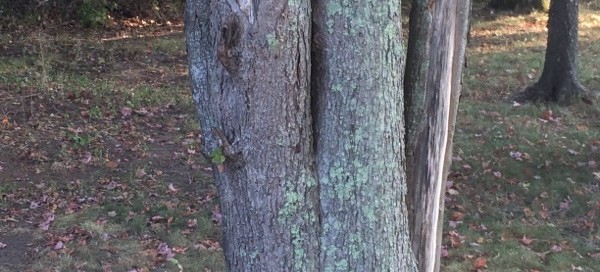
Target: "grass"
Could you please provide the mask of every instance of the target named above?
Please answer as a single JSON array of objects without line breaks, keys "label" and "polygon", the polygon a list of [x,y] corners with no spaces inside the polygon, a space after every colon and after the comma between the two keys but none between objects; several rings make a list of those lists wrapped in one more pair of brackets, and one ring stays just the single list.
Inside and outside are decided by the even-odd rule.
[{"label": "grass", "polygon": [[[510,95],[535,82],[542,71],[546,37],[545,29],[546,14],[536,13],[529,15],[510,16],[504,15],[490,19],[474,21],[471,32],[473,36],[468,51],[468,67],[465,78],[466,84],[460,106],[454,143],[455,159],[450,177],[452,187],[457,193],[448,196],[446,207],[445,244],[449,253],[443,260],[443,271],[468,271],[476,268],[474,262],[480,256],[487,260],[485,271],[600,271],[600,262],[590,256],[600,252],[600,234],[598,227],[600,180],[595,176],[598,170],[597,162],[600,157],[597,150],[600,137],[599,109],[597,104],[589,105],[579,102],[569,107],[560,107],[553,105],[518,105],[506,100]],[[580,76],[582,83],[592,90],[597,89],[600,81],[596,74],[600,66],[595,60],[598,53],[598,11],[582,9],[580,17]]]},{"label": "grass", "polygon": [[[16,268],[0,265],[0,271],[178,271],[180,266],[186,271],[225,271],[218,224],[212,218],[216,194],[207,165],[199,156],[198,126],[186,76],[185,47],[181,33],[158,29],[152,30],[129,29],[124,32],[65,33],[60,31],[17,33],[0,36],[0,102],[1,131],[0,144],[0,221],[0,237],[21,237],[23,244],[29,244],[34,258]],[[518,105],[506,100],[513,93],[535,82],[541,72],[545,47],[545,14],[536,13],[529,15],[505,15],[474,19],[463,93],[457,123],[454,160],[446,202],[443,271],[600,271],[600,261],[591,257],[600,252],[599,214],[600,210],[600,106],[577,103],[569,107],[550,105]],[[583,8],[580,21],[580,79],[590,89],[598,89],[600,64],[596,61],[600,50],[599,34],[600,16],[598,11]],[[163,242],[174,255],[171,261],[161,248]],[[486,259],[486,267],[473,266],[478,258]],[[49,215],[54,215],[46,231],[38,225],[49,220]],[[18,250],[10,243],[6,249]]]},{"label": "grass", "polygon": [[[211,219],[216,193],[205,163],[199,155],[198,127],[188,85],[183,37],[179,28],[178,32],[169,32],[159,28],[122,34],[113,32],[77,33],[32,31],[27,35],[14,33],[1,37],[0,43],[5,51],[0,60],[0,99],[5,107],[0,108],[0,115],[3,119],[0,158],[1,219],[17,228],[2,228],[0,237],[17,237],[13,230],[24,229],[26,237],[20,237],[23,243],[30,243],[32,252],[20,252],[36,256],[28,262],[9,267],[0,262],[0,271],[180,271],[180,266],[186,271],[224,271],[223,255],[219,243],[218,225]],[[28,250],[9,243],[6,250]],[[38,228],[46,221],[48,230]],[[151,32],[160,34],[151,36],[141,35]]]}]

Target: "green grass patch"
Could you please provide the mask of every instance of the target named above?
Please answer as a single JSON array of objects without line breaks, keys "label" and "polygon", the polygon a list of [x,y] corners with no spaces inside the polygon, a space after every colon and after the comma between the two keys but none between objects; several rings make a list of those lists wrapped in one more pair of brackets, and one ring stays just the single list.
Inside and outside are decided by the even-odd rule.
[{"label": "green grass patch", "polygon": [[[600,251],[600,238],[598,234],[599,172],[598,140],[600,136],[600,111],[597,105],[588,105],[580,102],[568,107],[541,104],[535,105],[517,105],[507,99],[510,95],[534,83],[541,73],[545,47],[545,15],[535,13],[530,15],[512,16],[498,16],[492,21],[474,21],[472,27],[473,38],[469,50],[469,65],[465,76],[466,90],[460,105],[454,142],[455,159],[450,177],[455,194],[446,203],[445,245],[448,249],[448,256],[444,258],[442,271],[468,271],[473,269],[476,258],[486,258],[488,271],[570,271],[577,268],[583,271],[600,271],[600,263],[590,256]],[[598,53],[597,36],[597,28],[583,22],[583,33],[588,32],[580,40],[580,79],[591,89],[597,89],[596,63],[592,61]],[[595,21],[596,11],[582,10],[582,22]]]}]

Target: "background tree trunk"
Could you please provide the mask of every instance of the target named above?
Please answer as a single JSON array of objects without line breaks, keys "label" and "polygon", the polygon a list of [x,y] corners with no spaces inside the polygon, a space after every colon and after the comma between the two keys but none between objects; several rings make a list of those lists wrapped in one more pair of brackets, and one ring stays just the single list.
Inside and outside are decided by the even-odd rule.
[{"label": "background tree trunk", "polygon": [[549,4],[550,0],[490,0],[487,6],[495,10],[501,10],[520,11],[531,12],[529,11],[538,10],[548,12]]},{"label": "background tree trunk", "polygon": [[[407,125],[409,129],[407,133],[407,173],[409,180],[409,196],[410,200],[412,245],[418,262],[419,271],[438,271],[441,246],[441,236],[443,212],[444,184],[450,164],[454,127],[460,94],[462,69],[465,57],[465,48],[467,38],[470,0],[459,0],[427,3],[418,0],[411,11],[409,40],[407,76],[405,84],[407,101]],[[433,12],[433,20],[430,19]]]},{"label": "background tree trunk", "polygon": [[578,78],[578,63],[577,59],[578,47],[578,0],[551,0],[550,9],[548,20],[548,35],[547,46],[544,65],[541,77],[534,85],[530,86],[523,91],[514,96],[513,99],[520,102],[553,101],[562,104],[568,103],[575,97],[580,95],[584,89]]},{"label": "background tree trunk", "polygon": [[401,33],[400,1],[356,1],[328,0],[324,1],[313,1],[315,41],[313,63],[313,90],[316,94],[315,99],[317,173],[319,178],[321,207],[321,271],[417,271],[411,251],[405,202],[406,180],[403,167],[404,163],[402,89],[403,53]]},{"label": "background tree trunk", "polygon": [[215,181],[218,187],[221,204],[225,257],[230,271],[318,271],[319,255],[318,193],[313,161],[309,92],[310,62],[310,3],[295,0],[294,4],[275,0],[261,0],[261,8],[249,2],[247,6],[238,6],[236,1],[195,0],[187,2],[186,17],[186,32],[190,74],[194,99],[197,105],[201,123],[204,154],[214,161]]}]

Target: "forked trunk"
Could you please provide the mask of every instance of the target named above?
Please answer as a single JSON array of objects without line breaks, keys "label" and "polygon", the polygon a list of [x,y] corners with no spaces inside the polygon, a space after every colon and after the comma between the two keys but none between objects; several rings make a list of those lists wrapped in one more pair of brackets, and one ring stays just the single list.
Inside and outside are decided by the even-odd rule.
[{"label": "forked trunk", "polygon": [[[186,17],[186,35],[193,92],[201,122],[204,155],[213,160],[216,183],[220,193],[225,253],[228,268],[232,271],[416,271],[409,240],[405,200],[406,188],[404,172],[402,89],[403,50],[400,35],[400,4],[396,1],[314,1],[315,11],[316,43],[312,45],[316,75],[313,79],[314,108],[310,109],[310,88],[311,10],[308,1],[269,1],[197,0],[188,2]],[[312,112],[317,117],[312,128]]]}]

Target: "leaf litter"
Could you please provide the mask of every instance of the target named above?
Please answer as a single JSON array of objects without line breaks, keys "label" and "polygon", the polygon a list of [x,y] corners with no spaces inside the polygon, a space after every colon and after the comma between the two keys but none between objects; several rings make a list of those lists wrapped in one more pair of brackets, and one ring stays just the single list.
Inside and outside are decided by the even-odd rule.
[{"label": "leaf litter", "polygon": [[[73,37],[76,33],[60,33],[40,36],[33,31],[26,35],[7,33],[13,44],[21,43],[25,48],[21,57],[38,56],[36,46],[44,46],[49,53],[47,81],[40,81],[38,68],[34,66],[0,71],[0,76],[10,78],[27,78],[29,83],[0,83],[0,101],[6,106],[0,114],[0,193],[2,197],[0,204],[0,236],[22,237],[9,231],[14,228],[30,236],[26,247],[14,247],[3,239],[0,243],[1,250],[23,250],[22,255],[32,256],[35,261],[11,264],[10,271],[20,271],[37,266],[65,271],[150,271],[157,268],[189,266],[220,270],[223,264],[220,249],[218,225],[212,222],[217,192],[206,170],[209,165],[200,156],[199,132],[185,74],[185,52],[182,35],[144,38],[138,40],[98,41],[94,35]],[[190,252],[185,248],[193,248],[199,241],[205,241],[206,247],[216,253],[205,253],[198,259],[199,252]],[[146,44],[168,44],[165,48],[180,48],[167,54],[157,49],[148,49]],[[82,51],[82,58],[71,58],[73,51],[64,50],[55,43]],[[147,76],[160,70],[161,77]],[[135,50],[141,46],[146,48],[143,53]],[[73,40],[83,43],[78,49]],[[127,79],[119,76],[124,72],[128,73]],[[169,262],[169,257],[181,263]],[[101,55],[97,59],[86,56]],[[0,45],[8,41],[2,38]]]}]

